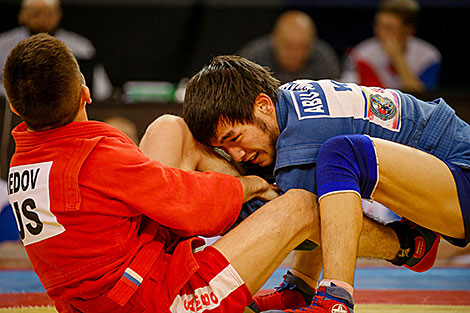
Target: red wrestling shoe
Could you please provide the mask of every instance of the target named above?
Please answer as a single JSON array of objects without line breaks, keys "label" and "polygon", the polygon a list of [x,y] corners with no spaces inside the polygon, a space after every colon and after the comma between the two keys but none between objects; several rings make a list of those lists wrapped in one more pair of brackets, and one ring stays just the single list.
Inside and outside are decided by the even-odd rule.
[{"label": "red wrestling shoe", "polygon": [[253,303],[249,306],[253,311],[258,312],[270,310],[279,310],[299,308],[310,304],[316,291],[313,289],[301,279],[294,275],[289,270],[285,276],[284,274],[284,280],[279,287],[276,287],[276,291],[272,293],[260,296],[255,296],[253,299]]},{"label": "red wrestling shoe", "polygon": [[354,313],[354,302],[352,296],[345,289],[338,287],[331,283],[331,286],[323,286],[319,287],[313,300],[311,304],[305,307],[300,308],[291,310],[292,309],[282,310],[274,310],[263,312],[266,313],[284,313],[282,312],[291,313]]},{"label": "red wrestling shoe", "polygon": [[391,226],[395,231],[400,243],[400,249],[394,259],[388,261],[395,265],[399,266],[403,265],[409,269],[416,272],[424,272],[430,269],[434,265],[436,258],[441,235],[439,234],[416,224],[406,219],[386,224]]}]

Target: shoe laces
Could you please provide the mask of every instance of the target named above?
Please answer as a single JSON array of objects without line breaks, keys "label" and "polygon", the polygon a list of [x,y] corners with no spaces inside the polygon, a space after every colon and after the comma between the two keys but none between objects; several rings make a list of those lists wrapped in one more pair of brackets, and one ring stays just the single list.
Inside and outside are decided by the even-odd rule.
[{"label": "shoe laces", "polygon": [[294,290],[297,286],[294,284],[288,283],[284,280],[278,287],[275,287],[276,292],[281,292],[286,289],[290,290]]},{"label": "shoe laces", "polygon": [[269,297],[277,293],[280,293],[284,290],[293,290],[297,287],[296,286],[295,284],[286,283],[288,282],[284,281],[279,285],[280,286],[274,287],[275,291],[270,293],[265,294],[258,297]]}]

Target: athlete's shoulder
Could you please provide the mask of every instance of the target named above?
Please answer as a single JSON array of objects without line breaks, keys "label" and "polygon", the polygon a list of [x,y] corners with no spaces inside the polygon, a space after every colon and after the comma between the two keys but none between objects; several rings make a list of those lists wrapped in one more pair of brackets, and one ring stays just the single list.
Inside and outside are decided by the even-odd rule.
[{"label": "athlete's shoulder", "polygon": [[353,114],[350,111],[357,105],[362,108],[363,100],[362,91],[356,84],[348,83],[343,83],[332,80],[320,80],[316,81],[310,80],[299,80],[283,85],[281,88],[286,94],[297,116],[298,120],[303,120],[312,118],[346,116]]},{"label": "athlete's shoulder", "polygon": [[332,89],[338,91],[350,90],[353,88],[358,88],[358,85],[351,83],[344,83],[329,79],[317,80],[300,79],[287,83],[283,84],[280,88],[281,90],[296,91],[307,91],[320,88],[325,90],[328,89]]}]

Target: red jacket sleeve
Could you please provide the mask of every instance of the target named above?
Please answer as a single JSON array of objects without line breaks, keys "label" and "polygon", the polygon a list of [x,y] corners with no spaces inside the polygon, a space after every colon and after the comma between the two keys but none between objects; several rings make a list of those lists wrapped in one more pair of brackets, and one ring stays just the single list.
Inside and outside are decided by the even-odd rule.
[{"label": "red jacket sleeve", "polygon": [[235,177],[213,172],[205,172],[185,171],[167,166],[160,162],[151,160],[133,145],[106,138],[100,142],[85,163],[80,174],[80,180],[84,183],[111,200],[117,200],[123,203],[128,212],[106,212],[114,215],[118,214],[129,215],[142,213],[181,236],[211,236],[218,235],[232,225],[239,213],[243,199],[243,192],[241,183]]}]

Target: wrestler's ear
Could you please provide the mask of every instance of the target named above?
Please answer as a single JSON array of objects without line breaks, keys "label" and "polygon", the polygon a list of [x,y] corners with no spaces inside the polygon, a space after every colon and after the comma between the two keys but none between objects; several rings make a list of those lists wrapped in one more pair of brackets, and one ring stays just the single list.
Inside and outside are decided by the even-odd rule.
[{"label": "wrestler's ear", "polygon": [[84,103],[91,104],[91,102],[92,102],[90,93],[89,88],[85,85],[81,85],[80,98],[80,103],[82,104]]},{"label": "wrestler's ear", "polygon": [[275,111],[275,107],[274,103],[271,98],[267,95],[263,93],[261,93],[256,97],[255,102],[255,110],[259,110],[263,113],[268,115]]},{"label": "wrestler's ear", "polygon": [[13,113],[19,116],[19,114],[16,110],[12,105],[13,104],[9,103],[10,108]]}]

